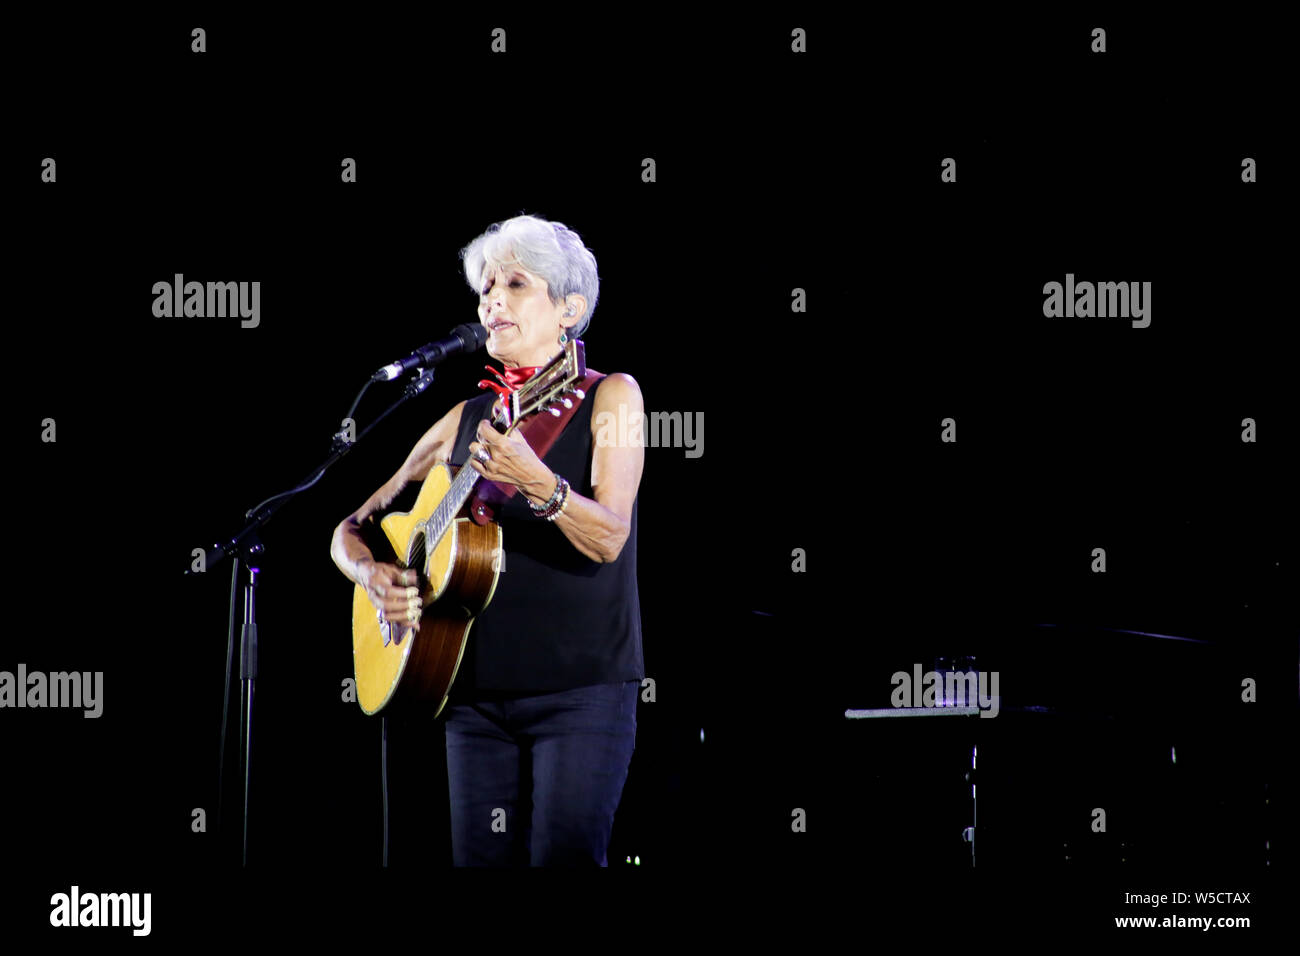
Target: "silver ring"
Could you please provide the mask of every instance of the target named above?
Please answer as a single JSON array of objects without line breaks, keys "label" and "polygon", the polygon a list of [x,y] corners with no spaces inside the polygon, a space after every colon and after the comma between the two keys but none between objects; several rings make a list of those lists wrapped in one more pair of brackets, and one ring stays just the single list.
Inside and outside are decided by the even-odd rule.
[{"label": "silver ring", "polygon": [[482,462],[486,462],[490,460],[490,456],[486,450],[482,448],[480,448],[477,453],[476,457]]}]

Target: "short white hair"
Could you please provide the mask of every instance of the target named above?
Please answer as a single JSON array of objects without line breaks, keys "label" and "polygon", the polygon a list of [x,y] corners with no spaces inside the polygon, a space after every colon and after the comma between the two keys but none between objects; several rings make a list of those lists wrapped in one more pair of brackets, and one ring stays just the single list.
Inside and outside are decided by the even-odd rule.
[{"label": "short white hair", "polygon": [[577,233],[563,224],[528,215],[521,215],[492,225],[461,251],[466,280],[477,296],[482,294],[487,270],[515,263],[546,281],[551,302],[556,305],[572,293],[585,297],[587,308],[580,321],[569,331],[572,337],[581,336],[589,325],[600,292],[596,259]]}]

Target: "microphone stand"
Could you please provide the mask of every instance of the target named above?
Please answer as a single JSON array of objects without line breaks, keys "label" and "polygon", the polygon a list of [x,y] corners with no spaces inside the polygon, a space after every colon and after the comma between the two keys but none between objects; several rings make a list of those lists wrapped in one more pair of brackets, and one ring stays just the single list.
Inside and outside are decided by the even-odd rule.
[{"label": "microphone stand", "polygon": [[[415,370],[417,375],[407,386],[400,397],[351,441],[342,430],[334,435],[329,457],[302,482],[288,491],[275,496],[247,513],[248,524],[236,535],[224,544],[215,544],[211,557],[205,559],[204,572],[228,557],[232,557],[232,569],[225,690],[221,730],[221,751],[218,779],[218,831],[224,832],[222,818],[230,678],[235,636],[235,608],[241,565],[247,572],[244,593],[244,610],[240,646],[241,712],[241,768],[243,772],[243,811],[242,866],[247,866],[252,723],[254,691],[257,673],[258,627],[256,616],[256,590],[260,569],[249,562],[265,550],[257,533],[282,506],[297,494],[313,486],[328,470],[396,409],[425,390],[433,382],[434,372],[432,368]],[[184,572],[186,577],[199,573],[191,567]],[[359,394],[353,410],[361,400]]]}]

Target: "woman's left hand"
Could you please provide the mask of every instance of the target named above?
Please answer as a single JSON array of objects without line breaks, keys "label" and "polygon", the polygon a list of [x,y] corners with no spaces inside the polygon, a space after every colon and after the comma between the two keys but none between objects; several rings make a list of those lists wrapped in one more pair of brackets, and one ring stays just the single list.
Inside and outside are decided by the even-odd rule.
[{"label": "woman's left hand", "polygon": [[[473,468],[486,478],[496,483],[520,486],[522,491],[531,488],[538,493],[549,494],[551,488],[542,493],[540,487],[553,477],[550,471],[541,461],[526,440],[517,430],[508,436],[500,434],[487,420],[481,420],[476,431],[478,440],[469,444],[470,463]],[[483,460],[480,451],[486,451],[487,461]]]}]

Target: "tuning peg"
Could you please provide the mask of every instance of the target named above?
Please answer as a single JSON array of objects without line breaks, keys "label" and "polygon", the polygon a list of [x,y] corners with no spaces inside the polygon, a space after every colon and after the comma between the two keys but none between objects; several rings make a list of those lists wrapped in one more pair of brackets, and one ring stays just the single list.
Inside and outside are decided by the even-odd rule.
[{"label": "tuning peg", "polygon": [[580,388],[576,388],[572,391],[580,401],[585,399],[585,392]]},{"label": "tuning peg", "polygon": [[546,411],[550,412],[554,416],[558,417],[562,414],[559,409],[552,406],[547,406]]},{"label": "tuning peg", "polygon": [[567,409],[572,408],[573,404],[571,400],[566,397],[560,400],[562,405]]}]

